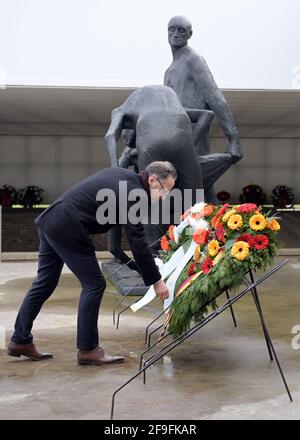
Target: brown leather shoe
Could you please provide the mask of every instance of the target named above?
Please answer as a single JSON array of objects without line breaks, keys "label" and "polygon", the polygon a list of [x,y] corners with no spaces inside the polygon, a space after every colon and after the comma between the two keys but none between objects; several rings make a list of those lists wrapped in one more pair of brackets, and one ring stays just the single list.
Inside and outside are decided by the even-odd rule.
[{"label": "brown leather shoe", "polygon": [[117,363],[122,363],[125,361],[124,357],[118,356],[112,356],[106,355],[103,348],[102,347],[98,347],[94,349],[89,351],[85,351],[79,350],[78,353],[78,365],[84,366],[85,365],[96,365],[100,366],[108,364]]},{"label": "brown leather shoe", "polygon": [[50,353],[39,353],[36,349],[35,345],[33,343],[29,344],[18,344],[14,342],[10,342],[9,346],[8,347],[8,352],[7,352],[9,356],[16,357],[24,356],[32,360],[33,361],[39,361],[53,358],[53,355]]}]

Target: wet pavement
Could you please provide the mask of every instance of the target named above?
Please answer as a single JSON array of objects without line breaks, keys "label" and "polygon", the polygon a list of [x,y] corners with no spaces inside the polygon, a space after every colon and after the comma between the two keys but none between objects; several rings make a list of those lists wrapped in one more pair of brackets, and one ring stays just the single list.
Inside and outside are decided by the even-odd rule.
[{"label": "wet pavement", "polygon": [[[261,301],[267,324],[293,396],[294,402],[290,404],[275,363],[270,363],[260,324],[251,296],[244,297],[234,308],[239,326],[235,329],[228,310],[148,370],[146,386],[139,376],[116,396],[115,419],[282,419],[300,419],[300,337],[292,349],[292,328],[298,324],[300,330],[300,259],[290,258],[288,264],[259,287]],[[4,349],[0,350],[0,419],[109,419],[112,392],[137,371],[139,354],[144,350],[144,329],[154,317],[150,312],[125,312],[121,317],[120,327],[117,331],[112,324],[112,310],[120,297],[106,291],[100,312],[99,319],[101,343],[109,353],[125,355],[127,363],[103,367],[90,366],[78,367],[76,360],[76,317],[80,288],[76,278],[65,268],[59,286],[45,305],[35,323],[34,332],[35,342],[39,350],[54,352],[54,360],[34,363],[24,358],[16,359],[7,357]],[[0,265],[0,333],[5,327],[7,342],[12,332],[17,310],[35,274],[36,262],[5,262]],[[160,301],[150,304],[155,309],[160,310]],[[107,291],[113,292],[112,286],[108,286]]]}]

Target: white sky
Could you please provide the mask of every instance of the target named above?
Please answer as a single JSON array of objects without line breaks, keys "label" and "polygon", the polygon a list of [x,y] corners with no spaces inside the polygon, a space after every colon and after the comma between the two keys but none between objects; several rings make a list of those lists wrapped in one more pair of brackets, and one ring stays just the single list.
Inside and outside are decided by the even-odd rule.
[{"label": "white sky", "polygon": [[0,84],[79,85],[104,86],[137,86],[162,83],[164,71],[171,62],[171,54],[167,39],[167,21],[174,15],[185,15],[191,19],[194,32],[190,45],[205,57],[220,87],[227,88],[259,88],[280,89],[300,88],[300,0],[104,0],[0,0]]}]

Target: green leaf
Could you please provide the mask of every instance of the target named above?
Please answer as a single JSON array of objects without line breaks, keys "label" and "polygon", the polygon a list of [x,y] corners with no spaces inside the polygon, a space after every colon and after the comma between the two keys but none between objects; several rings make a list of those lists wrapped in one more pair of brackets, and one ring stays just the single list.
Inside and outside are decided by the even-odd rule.
[{"label": "green leaf", "polygon": [[272,213],[272,209],[270,209],[265,215],[264,213],[265,217],[270,217],[268,216]]},{"label": "green leaf", "polygon": [[191,239],[193,232],[193,230],[191,226],[186,226],[182,232],[181,235],[181,239],[183,242],[187,240]]},{"label": "green leaf", "polygon": [[233,239],[228,240],[225,244],[225,249],[227,250],[231,248],[235,242],[237,240]]},{"label": "green leaf", "polygon": [[186,241],[183,243],[183,247],[184,253],[186,253],[190,246],[192,241],[192,238],[190,238],[190,239]]},{"label": "green leaf", "polygon": [[231,234],[232,239],[235,239],[242,235],[241,231],[236,231]]}]

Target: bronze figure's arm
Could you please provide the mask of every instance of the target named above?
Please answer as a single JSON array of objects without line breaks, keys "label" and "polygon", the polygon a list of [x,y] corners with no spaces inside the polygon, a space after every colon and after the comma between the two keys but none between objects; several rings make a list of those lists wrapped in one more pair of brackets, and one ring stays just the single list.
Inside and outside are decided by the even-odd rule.
[{"label": "bronze figure's arm", "polygon": [[193,73],[196,82],[201,84],[206,104],[210,110],[212,110],[217,118],[223,130],[223,131],[229,142],[226,152],[230,154],[232,158],[232,162],[234,163],[238,161],[242,158],[242,153],[237,129],[235,125],[233,116],[228,104],[222,92],[218,87],[205,61],[202,57],[193,58]]},{"label": "bronze figure's arm", "polygon": [[111,123],[109,128],[105,136],[105,140],[109,155],[112,168],[113,167],[118,167],[119,165],[117,155],[117,142],[120,136],[123,126],[124,113],[120,107],[112,111]]}]

